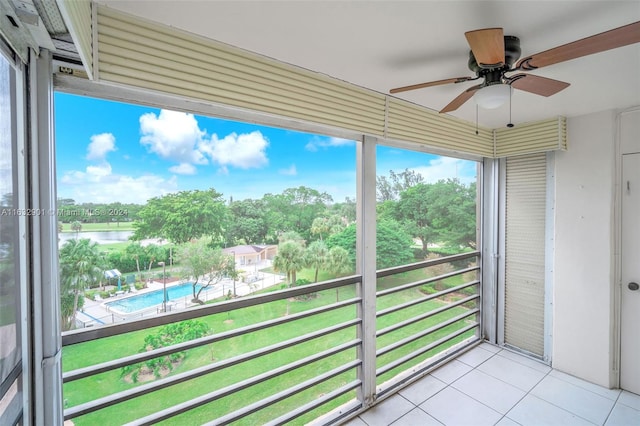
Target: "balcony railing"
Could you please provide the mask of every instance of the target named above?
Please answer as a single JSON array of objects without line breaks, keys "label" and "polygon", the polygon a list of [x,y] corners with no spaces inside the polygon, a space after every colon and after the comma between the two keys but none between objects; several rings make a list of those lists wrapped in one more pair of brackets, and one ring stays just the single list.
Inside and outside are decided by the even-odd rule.
[{"label": "balcony railing", "polygon": [[[63,333],[63,375],[65,404],[64,419],[74,419],[75,424],[120,424],[141,425],[158,424],[282,424],[294,421],[331,423],[364,409],[371,402],[426,371],[480,338],[480,295],[479,252],[474,252],[383,270],[377,272],[375,360],[365,358],[366,305],[363,301],[362,277],[358,275],[226,301],[134,321]],[[188,320],[197,321],[209,330],[203,336],[162,347],[152,345],[167,328]],[[369,377],[362,365],[375,362],[375,377]],[[373,389],[373,395],[366,395],[366,389]]]}]

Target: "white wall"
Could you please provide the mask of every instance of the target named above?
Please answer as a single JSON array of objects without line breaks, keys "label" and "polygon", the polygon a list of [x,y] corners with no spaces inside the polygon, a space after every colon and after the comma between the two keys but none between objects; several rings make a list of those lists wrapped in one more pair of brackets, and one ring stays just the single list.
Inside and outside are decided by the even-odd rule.
[{"label": "white wall", "polygon": [[613,335],[614,229],[615,137],[615,113],[611,110],[568,119],[568,152],[557,152],[556,159],[555,248],[553,294],[553,367],[557,369],[607,387],[615,385],[611,372],[613,365]]}]

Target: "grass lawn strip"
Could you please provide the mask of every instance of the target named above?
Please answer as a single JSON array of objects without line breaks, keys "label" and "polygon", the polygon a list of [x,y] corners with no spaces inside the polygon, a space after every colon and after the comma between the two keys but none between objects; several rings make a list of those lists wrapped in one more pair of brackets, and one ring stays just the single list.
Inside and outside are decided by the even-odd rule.
[{"label": "grass lawn strip", "polygon": [[[216,372],[74,419],[75,425],[97,425],[122,424],[235,383],[261,373],[339,344],[354,338],[356,331],[352,328]],[[171,374],[175,374],[225,359],[344,321],[354,317],[355,309],[351,307],[299,320],[295,324],[283,325],[190,350],[184,360]],[[303,368],[293,371],[163,422],[162,424],[188,424],[201,423],[238,409],[354,359],[356,355],[354,348]],[[328,290],[307,301],[280,301],[227,313],[202,318],[214,332],[218,333],[309,309],[335,302],[336,290]],[[141,346],[145,336],[154,332],[150,329],[63,348],[63,369],[67,371],[136,353]],[[64,386],[65,404],[72,406],[137,386],[120,378],[120,369],[70,383]],[[352,380],[356,372],[348,372],[249,416],[237,424],[261,424],[304,404]],[[378,348],[416,333],[465,311],[463,307],[455,308],[379,338]],[[379,358],[379,366],[413,351],[465,325],[463,320]],[[445,302],[434,300],[380,318],[377,325],[378,329],[442,306]],[[386,307],[400,304],[425,295],[414,289],[393,294],[378,300]],[[415,271],[399,277],[387,277],[378,284],[379,289],[387,288],[424,277],[424,272]],[[354,397],[353,392],[298,419],[302,424]],[[383,381],[444,349],[437,349],[380,377]],[[340,300],[355,296],[354,285],[340,290]],[[468,332],[450,342],[447,346],[453,345],[467,336]],[[456,276],[456,284],[462,281]]]}]

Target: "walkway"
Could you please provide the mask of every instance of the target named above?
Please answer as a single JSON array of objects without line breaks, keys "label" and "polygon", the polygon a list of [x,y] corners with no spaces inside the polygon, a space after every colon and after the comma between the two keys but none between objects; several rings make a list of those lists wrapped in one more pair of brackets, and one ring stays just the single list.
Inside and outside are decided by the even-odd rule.
[{"label": "walkway", "polygon": [[475,426],[492,425],[506,426],[577,425],[591,425],[623,426],[640,425],[640,396],[625,391],[606,389],[552,369],[546,365],[508,350],[484,343],[436,370],[347,423],[348,426],[414,426],[447,425],[454,426],[471,425]]}]

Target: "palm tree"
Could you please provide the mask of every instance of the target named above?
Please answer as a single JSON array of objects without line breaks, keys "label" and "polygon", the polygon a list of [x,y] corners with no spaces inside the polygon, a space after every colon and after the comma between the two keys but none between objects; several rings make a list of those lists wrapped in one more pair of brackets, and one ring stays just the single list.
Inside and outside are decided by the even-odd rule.
[{"label": "palm tree", "polygon": [[142,276],[140,268],[140,259],[144,256],[145,252],[144,247],[143,248],[139,242],[131,243],[125,248],[125,255],[129,258],[135,260],[138,274],[139,278],[138,279],[142,282]]},{"label": "palm tree", "polygon": [[278,254],[274,257],[273,264],[273,268],[277,271],[287,272],[287,280],[290,285],[296,283],[296,272],[304,268],[306,263],[305,261],[304,250],[301,244],[292,240],[282,242],[278,247]]},{"label": "palm tree", "polygon": [[159,246],[154,244],[149,244],[145,249],[146,254],[149,259],[149,264],[148,271],[150,275],[152,267],[154,262],[162,260],[166,253],[163,248]]},{"label": "palm tree", "polygon": [[314,282],[318,282],[318,275],[319,269],[325,269],[327,265],[329,258],[329,250],[326,244],[321,240],[317,240],[310,244],[306,250],[305,254],[307,258],[307,265],[315,269]]},{"label": "palm tree", "polygon": [[[329,271],[337,277],[337,276],[353,271],[351,262],[348,251],[342,247],[336,246],[329,250],[327,264]],[[340,301],[339,300],[339,288],[336,288],[336,302]]]},{"label": "palm tree", "polygon": [[320,240],[323,241],[323,234],[328,234],[330,227],[329,223],[328,218],[324,217],[318,217],[313,220],[312,225],[310,231],[313,234],[317,234]]},{"label": "palm tree", "polygon": [[88,239],[81,239],[79,240],[70,240],[65,243],[60,251],[61,290],[62,310],[61,308],[62,322],[64,330],[72,329],[74,325],[78,308],[82,306],[83,301],[80,297],[83,290],[100,281],[105,267],[105,262],[104,258],[98,249],[98,244]]},{"label": "palm tree", "polygon": [[79,221],[73,221],[70,226],[72,231],[76,232],[76,241],[78,238],[79,232],[81,231],[82,227],[82,223]]}]

